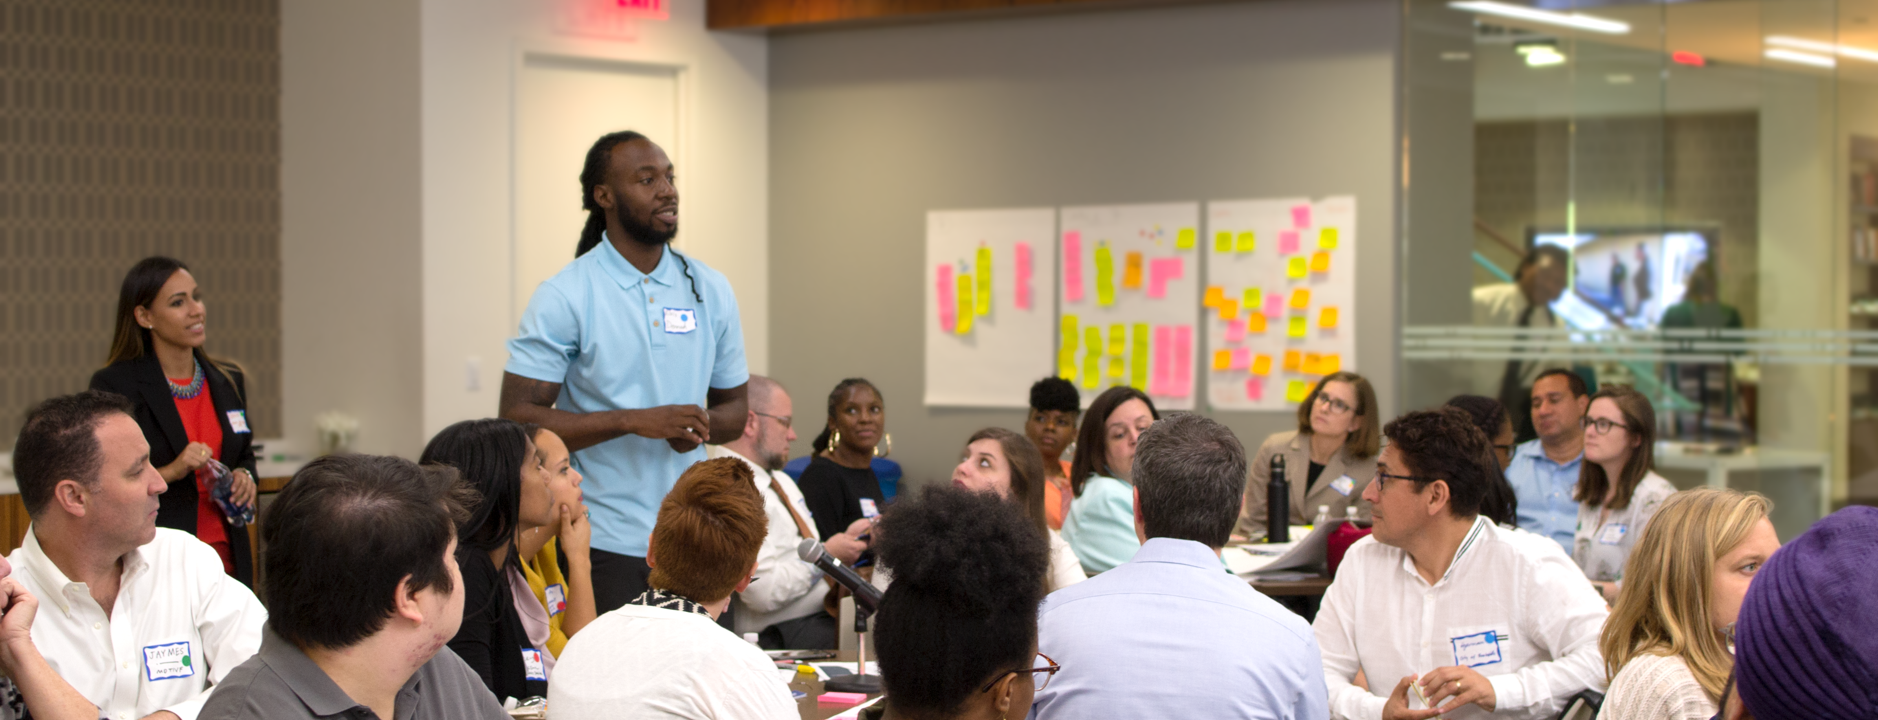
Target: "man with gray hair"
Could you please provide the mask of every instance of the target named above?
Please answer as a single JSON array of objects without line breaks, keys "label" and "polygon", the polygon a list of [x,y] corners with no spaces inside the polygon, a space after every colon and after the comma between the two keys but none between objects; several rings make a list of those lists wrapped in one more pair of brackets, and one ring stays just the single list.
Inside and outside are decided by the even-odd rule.
[{"label": "man with gray hair", "polygon": [[1248,469],[1244,447],[1227,428],[1205,417],[1185,413],[1166,416],[1140,435],[1134,461],[1135,529],[1143,544],[1132,560],[1096,577],[1051,594],[1040,608],[1039,651],[1063,668],[1035,697],[1032,718],[1277,718],[1319,720],[1328,717],[1327,693],[1318,647],[1309,624],[1225,570],[1219,555],[1237,520]]}]

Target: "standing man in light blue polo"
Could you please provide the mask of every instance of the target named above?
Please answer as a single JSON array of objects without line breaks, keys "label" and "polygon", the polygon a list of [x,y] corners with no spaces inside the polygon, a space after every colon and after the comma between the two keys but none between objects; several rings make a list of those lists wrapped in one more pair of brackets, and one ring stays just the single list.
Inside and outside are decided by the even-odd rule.
[{"label": "standing man in light blue polo", "polygon": [[1583,459],[1584,436],[1582,421],[1589,406],[1589,391],[1583,379],[1571,370],[1556,368],[1542,372],[1534,382],[1531,393],[1531,418],[1538,438],[1517,446],[1505,474],[1518,499],[1519,528],[1554,539],[1570,554],[1577,522],[1578,504],[1573,497]]},{"label": "standing man in light blue polo", "polygon": [[583,206],[590,213],[573,262],[537,288],[523,317],[518,338],[511,339],[499,405],[501,417],[552,429],[567,443],[586,481],[585,490],[592,521],[592,571],[597,609],[603,613],[621,606],[646,590],[648,540],[662,500],[686,467],[706,458],[703,442],[725,443],[740,436],[747,414],[747,369],[737,299],[724,275],[667,247],[679,228],[673,165],[661,148],[637,132],[604,135],[590,148],[581,176]]}]

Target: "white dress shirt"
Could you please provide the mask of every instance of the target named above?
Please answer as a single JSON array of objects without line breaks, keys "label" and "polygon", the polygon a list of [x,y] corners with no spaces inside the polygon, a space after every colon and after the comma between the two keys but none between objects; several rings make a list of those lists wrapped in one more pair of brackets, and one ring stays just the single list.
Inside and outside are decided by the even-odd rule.
[{"label": "white dress shirt", "polygon": [[70,581],[45,555],[30,525],[23,545],[8,557],[16,576],[41,602],[32,627],[32,638],[53,669],[109,719],[132,720],[165,709],[185,720],[194,720],[214,685],[258,651],[267,614],[250,590],[225,573],[217,551],[185,532],[159,527],[153,540],[124,556],[121,584],[109,618],[90,594],[87,584]]},{"label": "white dress shirt", "polygon": [[630,604],[602,615],[567,642],[548,692],[549,719],[606,720],[634,718],[685,718],[695,720],[794,720],[800,716],[787,685],[763,651],[719,626],[705,614]]},{"label": "white dress shirt", "polygon": [[[803,537],[784,503],[791,503],[812,529],[814,520],[796,484],[786,473],[768,471],[747,458],[722,446],[709,445],[707,453],[711,459],[734,457],[746,463],[754,473],[754,483],[762,496],[768,521],[767,536],[757,558],[756,580],[735,596],[735,625],[738,633],[760,632],[773,624],[824,612],[823,603],[828,587],[819,568],[800,559],[797,549]],[[789,498],[778,498],[770,482],[773,477]]]},{"label": "white dress shirt", "polygon": [[[1519,327],[1519,316],[1531,305],[1516,283],[1498,283],[1475,287],[1472,293],[1473,325],[1477,327],[1508,328]],[[1475,394],[1498,398],[1507,365],[1505,360],[1482,360],[1475,362],[1476,369],[1472,380]],[[1521,363],[1521,386],[1530,388],[1540,371],[1554,367],[1569,367],[1561,360],[1528,360]],[[1560,326],[1548,305],[1535,307],[1526,327],[1548,329]],[[1552,343],[1546,339],[1535,337],[1522,341],[1508,338],[1508,346],[1535,352],[1547,350]],[[1526,408],[1508,408],[1522,413]]]},{"label": "white dress shirt", "polygon": [[[1351,546],[1323,600],[1314,628],[1323,659],[1332,717],[1368,720],[1381,717],[1387,696],[1402,677],[1463,664],[1490,679],[1498,708],[1490,715],[1474,704],[1445,715],[1456,720],[1484,717],[1546,719],[1554,718],[1566,699],[1587,688],[1601,691],[1606,684],[1598,639],[1608,611],[1600,596],[1555,541],[1523,531],[1501,528],[1480,515],[1458,549],[1445,575],[1432,586],[1422,579],[1407,552],[1366,537]],[[1365,673],[1370,689],[1350,684],[1359,668]],[[1409,707],[1425,707],[1410,691]]]},{"label": "white dress shirt", "polygon": [[1046,579],[1046,594],[1065,588],[1088,579],[1087,575],[1076,556],[1073,547],[1054,530],[1047,530],[1049,540],[1050,560],[1049,573]]}]

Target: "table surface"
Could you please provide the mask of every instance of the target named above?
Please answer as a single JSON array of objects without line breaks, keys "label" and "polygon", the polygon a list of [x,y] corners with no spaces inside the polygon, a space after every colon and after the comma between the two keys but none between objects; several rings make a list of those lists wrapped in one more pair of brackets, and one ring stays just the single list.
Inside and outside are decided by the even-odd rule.
[{"label": "table surface", "polygon": [[1251,580],[1250,584],[1256,590],[1270,597],[1287,596],[1320,596],[1325,593],[1331,581],[1328,576],[1317,576],[1300,580],[1270,581]]},{"label": "table surface", "polygon": [[[799,716],[803,720],[825,720],[855,707],[848,705],[832,706],[819,706],[817,699],[823,691],[823,682],[818,679],[812,678],[807,681],[811,687],[808,696],[796,700]],[[869,694],[868,699],[876,698],[879,694]],[[853,662],[851,657],[848,661]]]}]

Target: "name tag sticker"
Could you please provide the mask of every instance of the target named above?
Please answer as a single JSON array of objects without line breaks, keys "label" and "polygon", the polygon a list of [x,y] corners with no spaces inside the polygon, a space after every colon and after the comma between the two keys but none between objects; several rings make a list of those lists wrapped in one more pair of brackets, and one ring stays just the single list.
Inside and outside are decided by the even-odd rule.
[{"label": "name tag sticker", "polygon": [[680,334],[693,332],[696,328],[696,309],[682,308],[669,308],[663,308],[663,329],[670,334]]},{"label": "name tag sticker", "polygon": [[546,608],[550,616],[558,615],[565,610],[566,604],[564,587],[560,584],[552,584],[545,587],[544,592],[546,599]]},{"label": "name tag sticker", "polygon": [[866,518],[874,518],[880,515],[876,502],[870,498],[861,498],[859,501],[862,514]]},{"label": "name tag sticker", "polygon": [[1354,490],[1354,480],[1346,474],[1333,481],[1330,485],[1330,487],[1344,497],[1348,497]]},{"label": "name tag sticker", "polygon": [[195,674],[191,654],[191,644],[186,641],[173,643],[149,646],[142,649],[146,671],[147,680],[152,681],[190,677]]},{"label": "name tag sticker", "polygon": [[1627,525],[1619,523],[1611,523],[1603,526],[1598,535],[1598,542],[1602,544],[1611,545],[1617,545],[1621,543],[1627,531]]},{"label": "name tag sticker", "polygon": [[1501,662],[1503,658],[1499,643],[1501,638],[1495,631],[1489,630],[1483,632],[1460,636],[1451,638],[1455,664],[1467,667],[1476,667]]},{"label": "name tag sticker", "polygon": [[246,434],[251,432],[247,423],[244,410],[230,410],[226,414],[232,431],[237,434]]},{"label": "name tag sticker", "polygon": [[544,663],[540,649],[526,648],[521,651],[525,666],[525,676],[526,680],[547,681]]}]

